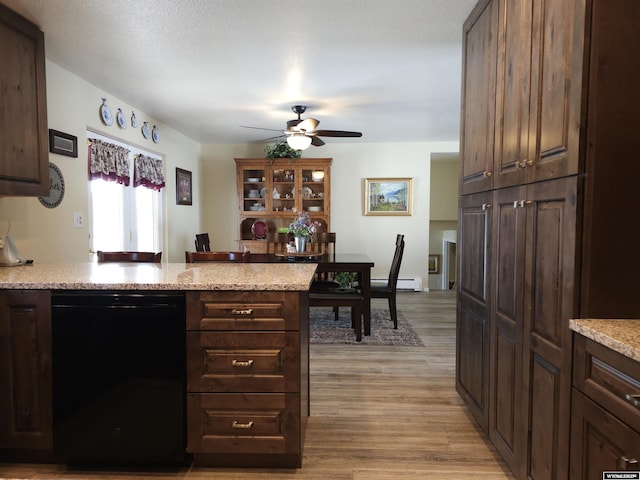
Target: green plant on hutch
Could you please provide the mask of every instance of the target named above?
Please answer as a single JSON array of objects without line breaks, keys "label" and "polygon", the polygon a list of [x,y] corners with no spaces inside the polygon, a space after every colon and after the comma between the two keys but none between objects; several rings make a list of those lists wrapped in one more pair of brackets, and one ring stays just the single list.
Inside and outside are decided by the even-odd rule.
[{"label": "green plant on hutch", "polygon": [[300,158],[303,153],[299,150],[292,149],[285,141],[276,143],[265,148],[266,158],[270,160],[270,163],[273,163],[273,160],[277,158],[290,158],[294,160]]}]

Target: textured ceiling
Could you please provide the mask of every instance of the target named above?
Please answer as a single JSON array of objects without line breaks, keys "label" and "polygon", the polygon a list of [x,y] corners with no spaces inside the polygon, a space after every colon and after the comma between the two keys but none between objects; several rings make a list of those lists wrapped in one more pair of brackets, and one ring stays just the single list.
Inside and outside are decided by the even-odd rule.
[{"label": "textured ceiling", "polygon": [[294,117],[290,105],[303,104],[310,106],[304,116],[320,119],[322,129],[363,131],[362,139],[325,138],[326,143],[357,142],[455,141],[459,139],[462,24],[477,0],[61,0],[0,0],[41,27],[44,32],[48,59],[141,110],[190,137],[204,143],[244,143],[263,139],[279,133],[243,128],[239,125],[281,129]]}]

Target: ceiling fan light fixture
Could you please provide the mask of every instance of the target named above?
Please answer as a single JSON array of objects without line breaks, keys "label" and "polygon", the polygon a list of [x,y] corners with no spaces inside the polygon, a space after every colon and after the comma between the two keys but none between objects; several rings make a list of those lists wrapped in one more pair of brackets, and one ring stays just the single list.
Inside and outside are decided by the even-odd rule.
[{"label": "ceiling fan light fixture", "polygon": [[312,138],[303,134],[295,134],[287,136],[287,142],[290,147],[296,150],[304,150],[308,148],[311,144]]}]

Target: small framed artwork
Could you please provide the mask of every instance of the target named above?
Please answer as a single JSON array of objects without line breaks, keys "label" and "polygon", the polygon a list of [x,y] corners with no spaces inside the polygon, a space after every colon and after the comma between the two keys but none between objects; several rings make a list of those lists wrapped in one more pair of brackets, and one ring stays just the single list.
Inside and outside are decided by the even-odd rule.
[{"label": "small framed artwork", "polygon": [[78,157],[77,144],[77,137],[69,134],[52,129],[49,129],[49,144],[50,152],[71,157]]},{"label": "small framed artwork", "polygon": [[412,178],[366,178],[364,181],[364,215],[391,215],[395,216],[408,215],[412,215]]},{"label": "small framed artwork", "polygon": [[428,273],[431,274],[439,274],[440,272],[441,255],[439,254],[429,254],[428,259]]},{"label": "small framed artwork", "polygon": [[176,205],[192,205],[192,172],[178,168],[176,168]]}]

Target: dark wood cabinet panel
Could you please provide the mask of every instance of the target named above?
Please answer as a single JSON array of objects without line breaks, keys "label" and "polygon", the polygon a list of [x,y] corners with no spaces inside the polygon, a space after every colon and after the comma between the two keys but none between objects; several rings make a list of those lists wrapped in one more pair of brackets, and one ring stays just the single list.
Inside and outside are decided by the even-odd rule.
[{"label": "dark wood cabinet panel", "polygon": [[0,3],[0,57],[2,64],[0,71],[0,83],[3,89],[0,99],[0,180],[0,195],[21,195],[30,196],[49,195],[48,154],[48,141],[44,34],[39,28]]},{"label": "dark wood cabinet panel", "polygon": [[462,101],[465,107],[462,111],[461,124],[461,158],[460,193],[465,194],[488,190],[492,187],[494,148],[494,129],[495,107],[497,38],[496,29],[498,19],[497,12],[497,1],[482,0],[477,5],[465,23],[463,29],[463,70]]},{"label": "dark wood cabinet panel", "polygon": [[490,316],[489,291],[490,273],[485,266],[490,265],[491,219],[491,206],[492,196],[489,191],[461,197],[459,212],[459,235],[463,248],[459,250],[459,259],[458,263],[460,283],[458,287],[457,328],[457,344],[456,385],[457,390],[467,403],[471,412],[486,432],[488,427],[488,398]]},{"label": "dark wood cabinet panel", "polygon": [[[51,451],[53,431],[52,408],[51,341],[51,303],[49,291],[0,290],[0,402],[3,406],[0,410],[0,449]],[[28,461],[30,456],[22,454],[17,456]],[[36,456],[31,459],[41,458]]]}]

